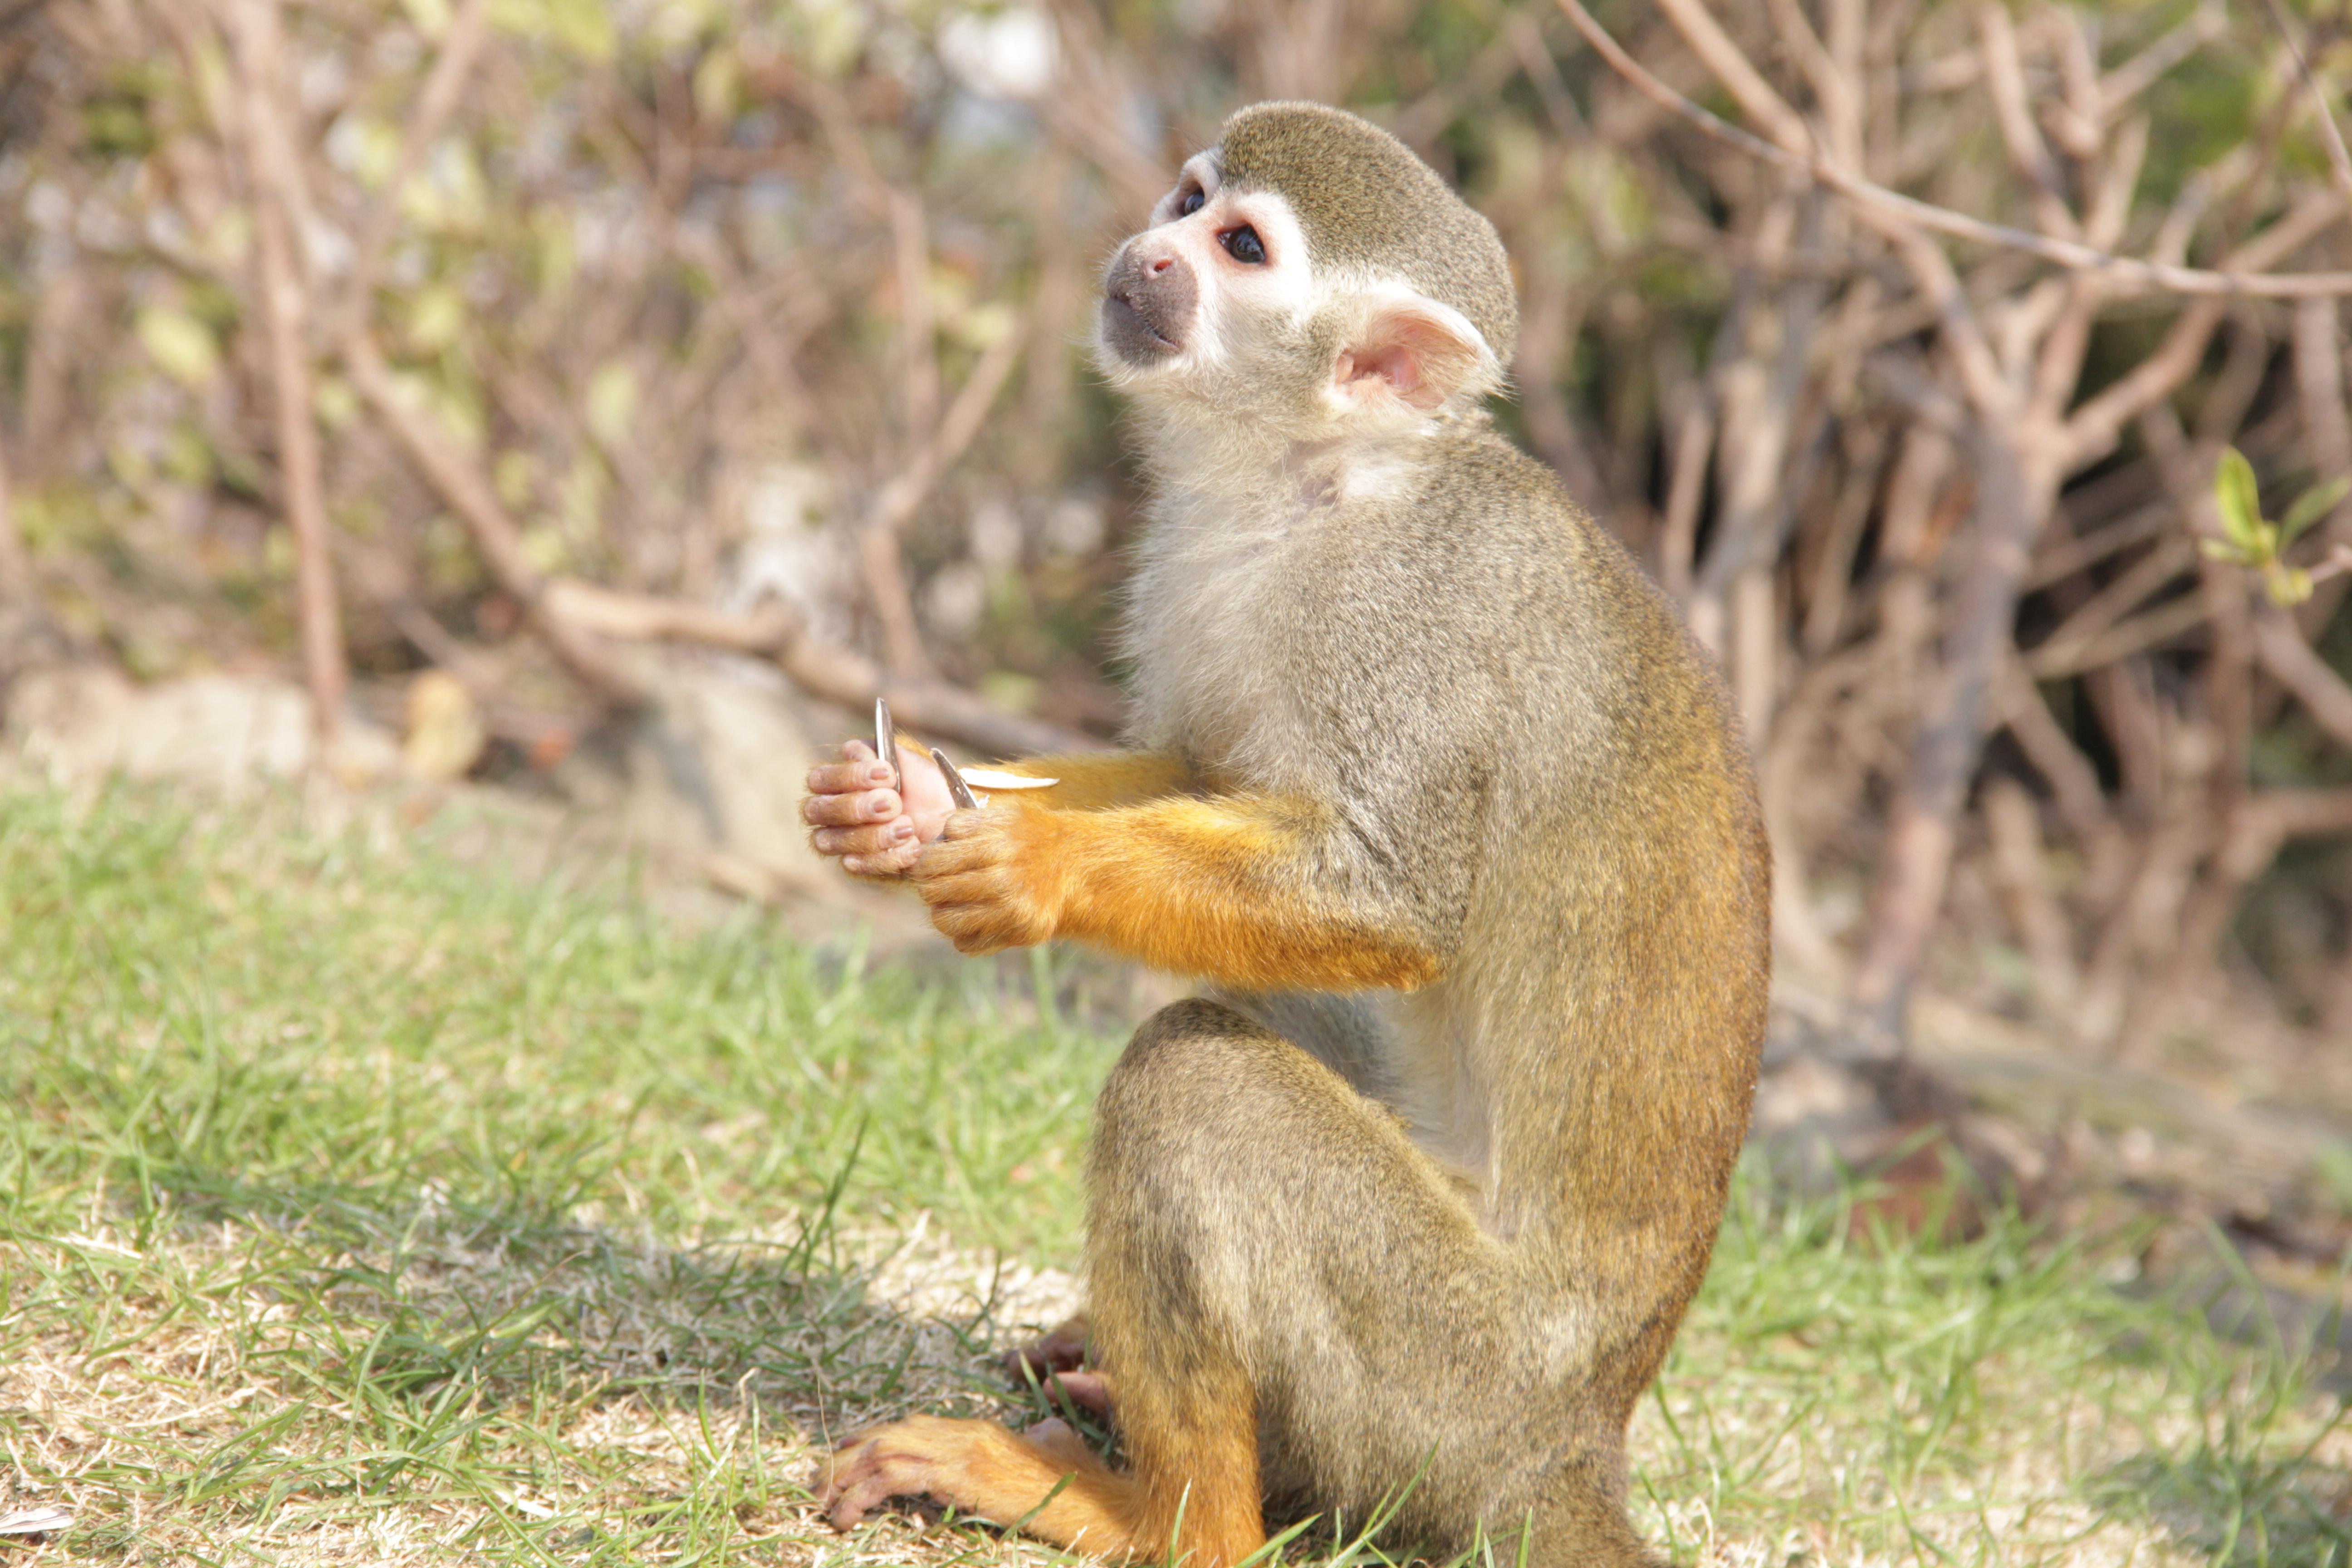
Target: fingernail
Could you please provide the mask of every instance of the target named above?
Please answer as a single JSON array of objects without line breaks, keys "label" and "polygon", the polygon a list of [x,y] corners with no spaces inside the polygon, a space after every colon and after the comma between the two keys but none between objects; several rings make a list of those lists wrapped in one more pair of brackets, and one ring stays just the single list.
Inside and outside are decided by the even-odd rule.
[{"label": "fingernail", "polygon": [[869,816],[878,818],[887,817],[894,814],[894,803],[877,795],[868,800],[867,808]]},{"label": "fingernail", "polygon": [[867,769],[865,775],[866,781],[873,784],[886,784],[891,782],[891,772],[886,764],[877,764]]},{"label": "fingernail", "polygon": [[902,843],[915,837],[915,826],[910,821],[901,820],[893,826],[891,837],[893,841]]}]

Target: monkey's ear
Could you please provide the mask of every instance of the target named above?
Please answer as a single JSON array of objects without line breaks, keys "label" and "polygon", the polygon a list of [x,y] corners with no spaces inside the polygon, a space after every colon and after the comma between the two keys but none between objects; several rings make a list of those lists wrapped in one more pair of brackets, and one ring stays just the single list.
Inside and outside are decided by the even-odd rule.
[{"label": "monkey's ear", "polygon": [[1459,311],[1416,293],[1401,290],[1377,299],[1334,363],[1333,389],[1342,399],[1362,407],[1394,399],[1423,411],[1433,411],[1461,394],[1482,395],[1501,384],[1501,370],[1494,353],[1474,326]]}]

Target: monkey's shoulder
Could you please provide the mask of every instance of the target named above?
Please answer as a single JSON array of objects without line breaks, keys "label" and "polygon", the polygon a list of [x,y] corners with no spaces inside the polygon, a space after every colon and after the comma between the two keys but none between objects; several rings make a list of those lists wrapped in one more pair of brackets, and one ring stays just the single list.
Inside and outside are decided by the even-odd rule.
[{"label": "monkey's shoulder", "polygon": [[1499,567],[1517,563],[1571,570],[1589,565],[1596,552],[1612,554],[1630,567],[1632,561],[1567,492],[1550,468],[1510,442],[1483,418],[1455,423],[1430,435],[1412,467],[1412,483],[1388,486],[1367,498],[1361,508],[1373,533],[1388,532],[1393,548],[1475,566],[1483,559]]},{"label": "monkey's shoulder", "polygon": [[1350,576],[1360,590],[1428,605],[1439,613],[1456,605],[1476,605],[1483,619],[1514,622],[1513,636],[1543,636],[1547,629],[1581,641],[1611,634],[1637,637],[1676,663],[1684,655],[1679,616],[1623,546],[1565,490],[1549,467],[1523,451],[1481,418],[1450,426],[1430,437],[1412,485],[1391,488],[1355,507],[1351,525],[1336,537],[1352,560]]},{"label": "monkey's shoulder", "polygon": [[[1479,421],[1433,437],[1425,482],[1412,493],[1390,498],[1351,531],[1351,558],[1337,596],[1392,628],[1384,651],[1432,689],[1447,678],[1494,690],[1515,722],[1622,747],[1625,761],[1642,758],[1674,768],[1736,769],[1741,750],[1731,703],[1710,658],[1696,645],[1673,605],[1617,539],[1569,495],[1550,468]],[[1367,665],[1378,655],[1361,646],[1351,649]]]}]

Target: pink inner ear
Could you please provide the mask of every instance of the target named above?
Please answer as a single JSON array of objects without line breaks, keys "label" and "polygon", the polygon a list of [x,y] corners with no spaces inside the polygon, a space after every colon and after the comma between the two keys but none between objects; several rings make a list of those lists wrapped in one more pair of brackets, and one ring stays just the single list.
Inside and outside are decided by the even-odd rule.
[{"label": "pink inner ear", "polygon": [[1416,407],[1426,410],[1439,407],[1461,384],[1476,363],[1475,346],[1465,343],[1447,324],[1407,308],[1385,310],[1365,327],[1357,342],[1340,355],[1335,368],[1334,382],[1360,397],[1381,388]]}]

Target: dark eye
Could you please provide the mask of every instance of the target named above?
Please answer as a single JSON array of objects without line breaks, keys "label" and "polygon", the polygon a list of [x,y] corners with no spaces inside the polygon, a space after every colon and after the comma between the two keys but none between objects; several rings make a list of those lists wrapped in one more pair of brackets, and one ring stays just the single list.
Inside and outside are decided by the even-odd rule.
[{"label": "dark eye", "polygon": [[1200,210],[1205,203],[1204,192],[1195,189],[1185,192],[1179,199],[1179,216],[1188,216]]},{"label": "dark eye", "polygon": [[1263,246],[1253,226],[1244,226],[1221,234],[1219,237],[1225,249],[1235,260],[1251,265],[1263,265],[1266,258]]}]

